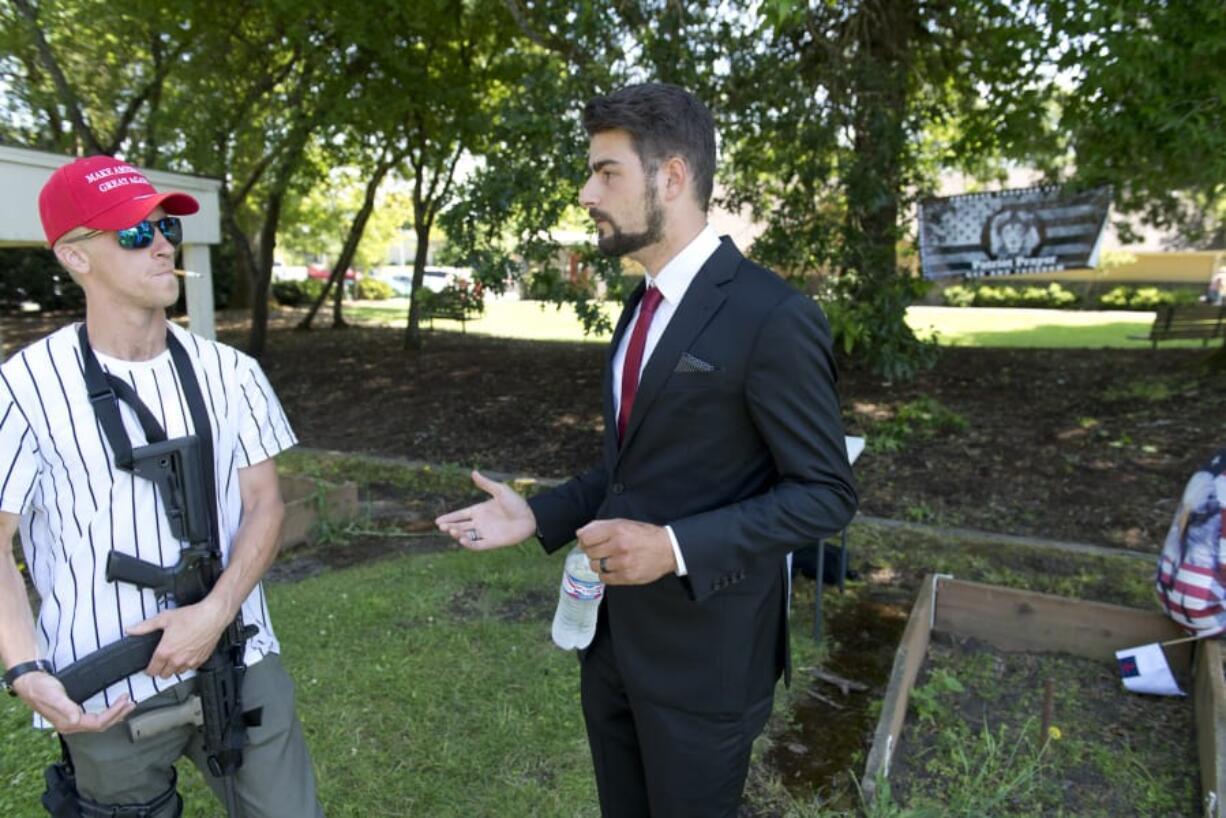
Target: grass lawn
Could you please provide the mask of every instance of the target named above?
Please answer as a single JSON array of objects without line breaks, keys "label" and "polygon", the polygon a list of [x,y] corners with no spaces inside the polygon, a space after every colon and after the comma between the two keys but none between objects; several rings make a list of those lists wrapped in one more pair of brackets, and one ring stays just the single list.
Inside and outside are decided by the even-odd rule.
[{"label": "grass lawn", "polygon": [[[584,335],[582,325],[570,305],[556,306],[547,302],[535,301],[491,300],[486,302],[484,314],[478,319],[467,322],[466,332],[509,338],[537,340],[607,342],[609,335]],[[358,302],[353,306],[346,305],[346,316],[355,320],[404,327],[409,302],[406,298],[377,302]],[[609,301],[601,306],[611,323],[616,323],[621,305]],[[460,322],[437,318],[435,325],[437,330],[460,331]]]},{"label": "grass lawn", "polygon": [[[1154,318],[1153,312],[1111,311],[1084,311],[1002,308],[965,308],[914,306],[908,309],[907,322],[920,337],[930,337],[935,333],[940,344],[954,346],[1056,348],[1147,348],[1147,341],[1130,340],[1129,336],[1145,336]],[[489,301],[482,317],[467,324],[467,332],[519,339],[606,342],[608,335],[583,335],[582,326],[569,305],[559,308],[542,301]],[[353,320],[403,327],[408,303],[404,298],[380,302],[358,302],[346,307],[346,315]],[[1200,347],[1200,340],[1163,342],[1162,347]],[[459,330],[459,322],[436,320],[437,330]],[[611,322],[616,323],[618,305],[609,303],[602,305]]]},{"label": "grass lawn", "polygon": [[[544,557],[535,542],[481,555],[451,550],[389,558],[269,587],[270,602],[286,665],[298,684],[298,709],[319,775],[321,799],[329,816],[596,816],[594,785],[580,711],[576,659],[552,646],[548,633],[562,559]],[[869,596],[887,594],[908,605],[925,573],[942,570],[964,578],[1139,606],[1152,606],[1149,563],[1120,558],[1065,555],[945,541],[923,534],[855,525],[851,534],[853,564],[863,576],[843,594],[828,594],[828,616]],[[770,727],[756,749],[748,797],[752,815],[824,818],[847,814],[814,805],[818,793],[785,789],[765,759],[774,737],[787,730],[812,684],[807,671],[822,655],[812,643],[813,582],[798,581],[792,605],[795,682],[789,691],[781,687]],[[28,712],[18,700],[0,696],[0,815],[37,816],[42,769],[59,751],[53,736],[30,729]],[[461,470],[367,465],[357,458],[325,459],[296,454],[284,463],[288,470],[318,475],[344,475],[361,483],[391,483],[408,491],[443,491],[457,498],[471,495]],[[188,816],[215,816],[220,812],[193,767],[180,765]],[[346,548],[345,530],[333,525],[331,548]],[[853,753],[844,766],[855,776],[862,768],[864,758]],[[858,635],[830,633],[825,649]],[[806,736],[804,741],[820,744],[821,736]]]},{"label": "grass lawn", "polygon": [[[970,308],[914,306],[908,309],[907,324],[923,338],[935,333],[940,344],[952,346],[1056,348],[1146,348],[1151,345],[1146,341],[1130,340],[1129,336],[1146,336],[1154,317],[1153,312],[1115,311],[1079,311],[1011,308]],[[1201,346],[1201,341],[1164,342],[1161,346]]]}]

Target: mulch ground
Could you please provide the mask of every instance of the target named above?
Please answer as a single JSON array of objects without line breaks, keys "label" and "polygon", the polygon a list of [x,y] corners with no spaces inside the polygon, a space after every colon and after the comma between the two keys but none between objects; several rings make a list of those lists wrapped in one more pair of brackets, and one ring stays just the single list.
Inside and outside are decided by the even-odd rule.
[{"label": "mulch ground", "polygon": [[[863,514],[1153,551],[1159,549],[1177,499],[1190,472],[1225,441],[1222,406],[1226,406],[1226,376],[1204,369],[1201,350],[1029,350],[956,348],[944,350],[936,366],[907,383],[886,383],[866,372],[845,368],[839,384],[847,432],[866,435],[871,446],[856,465]],[[606,348],[600,344],[513,341],[441,331],[427,333],[424,351],[405,353],[398,329],[356,328],[294,332],[285,321],[272,330],[263,363],[304,445],[390,455],[550,477],[571,475],[596,461],[602,429],[600,386]],[[922,424],[901,437],[891,422],[901,407],[928,395],[965,421],[965,429],[927,433]],[[5,338],[11,350],[46,327],[32,321],[4,319]],[[222,322],[222,339],[241,346],[246,333]],[[895,451],[877,451],[872,444],[887,437],[901,443]]]}]

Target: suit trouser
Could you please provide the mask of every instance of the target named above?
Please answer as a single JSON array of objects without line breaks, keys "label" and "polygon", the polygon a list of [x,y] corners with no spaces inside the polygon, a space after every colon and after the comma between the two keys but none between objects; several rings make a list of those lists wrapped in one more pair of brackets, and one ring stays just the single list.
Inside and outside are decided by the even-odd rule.
[{"label": "suit trouser", "polygon": [[[581,666],[582,705],[595,769],[601,810],[603,818],[732,818],[739,810],[753,742],[770,716],[773,694],[753,704],[740,714],[700,714],[671,707],[628,694],[617,666],[615,651],[607,625],[602,622]],[[602,621],[608,608],[601,610]]]},{"label": "suit trouser", "polygon": [[[262,725],[248,728],[248,742],[243,749],[243,763],[234,780],[244,818],[307,818],[324,816],[316,798],[314,773],[294,704],[294,686],[276,654],[271,654],[247,668],[243,686],[243,708],[262,708]],[[64,735],[75,770],[79,795],[101,804],[137,804],[151,801],[170,787],[174,762],[185,754],[197,766],[220,801],[223,797],[223,782],[209,774],[200,731],[192,725],[184,725],[135,743],[129,740],[127,724],[121,723],[102,733],[81,733]],[[182,702],[195,692],[195,679],[190,679],[138,704],[135,715]]]}]

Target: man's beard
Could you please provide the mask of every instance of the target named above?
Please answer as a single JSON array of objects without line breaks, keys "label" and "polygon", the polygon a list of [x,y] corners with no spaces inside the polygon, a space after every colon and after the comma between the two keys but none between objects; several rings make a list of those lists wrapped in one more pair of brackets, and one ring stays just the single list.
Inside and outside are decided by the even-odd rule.
[{"label": "man's beard", "polygon": [[609,215],[601,211],[593,209],[589,211],[591,216],[606,221],[610,226],[611,232],[598,238],[598,248],[601,253],[610,257],[621,257],[658,242],[663,238],[664,214],[654,189],[648,187],[644,197],[644,212],[646,223],[645,230],[635,233],[626,233],[615,223]]}]

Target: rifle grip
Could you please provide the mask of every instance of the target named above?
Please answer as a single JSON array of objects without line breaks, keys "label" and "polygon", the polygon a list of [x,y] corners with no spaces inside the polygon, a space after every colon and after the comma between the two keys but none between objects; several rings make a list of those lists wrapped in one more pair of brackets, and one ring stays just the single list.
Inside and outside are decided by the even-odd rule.
[{"label": "rifle grip", "polygon": [[108,582],[122,581],[139,587],[153,589],[158,595],[168,592],[169,570],[155,564],[112,550],[108,555],[105,577]]}]

